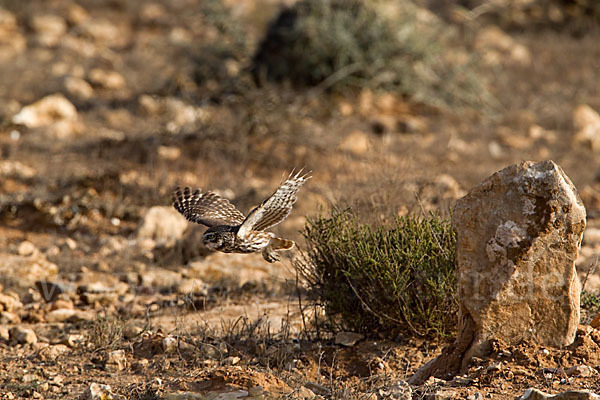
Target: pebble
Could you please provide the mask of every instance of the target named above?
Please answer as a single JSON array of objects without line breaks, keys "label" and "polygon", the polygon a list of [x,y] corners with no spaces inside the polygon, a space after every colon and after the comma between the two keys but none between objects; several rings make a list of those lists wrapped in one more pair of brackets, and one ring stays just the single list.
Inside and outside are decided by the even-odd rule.
[{"label": "pebble", "polygon": [[339,344],[348,347],[354,346],[356,343],[364,338],[364,335],[358,333],[350,332],[338,332],[336,335],[335,340],[335,344]]},{"label": "pebble", "polygon": [[29,241],[25,240],[19,244],[17,251],[18,254],[24,256],[29,256],[33,254],[38,251],[35,245]]},{"label": "pebble", "polygon": [[96,68],[91,70],[88,76],[91,83],[97,86],[107,89],[111,89],[115,90],[125,88],[125,80],[122,75],[115,71],[100,69]]},{"label": "pebble", "polygon": [[31,329],[20,326],[17,326],[10,329],[9,332],[11,341],[13,341],[19,344],[33,344],[37,343],[37,337],[34,331]]},{"label": "pebble", "polygon": [[1,311],[0,314],[0,324],[17,324],[21,322],[20,316],[16,314],[11,312],[5,311]]},{"label": "pebble", "polygon": [[111,392],[111,386],[107,385],[95,383],[91,383],[84,393],[80,397],[81,400],[115,400],[119,398]]},{"label": "pebble", "polygon": [[64,322],[73,317],[77,313],[75,309],[69,308],[62,308],[51,311],[45,315],[45,320],[49,323],[53,323]]},{"label": "pebble", "polygon": [[137,324],[135,323],[130,322],[125,325],[125,326],[123,330],[123,336],[128,339],[131,339],[136,337],[142,333],[143,332],[143,328]]},{"label": "pebble", "polygon": [[127,361],[124,350],[115,350],[108,353],[107,358],[105,365],[106,370],[110,372],[118,372],[124,370],[127,366]]},{"label": "pebble", "polygon": [[19,300],[12,296],[2,293],[0,293],[0,311],[5,310],[3,311],[12,312],[18,310],[23,307],[23,305],[20,300]]},{"label": "pebble", "polygon": [[67,100],[62,94],[53,94],[43,98],[36,102],[22,108],[12,119],[13,124],[23,125],[29,128],[35,128],[47,126],[65,120],[74,120],[77,116],[77,110],[74,105]]}]

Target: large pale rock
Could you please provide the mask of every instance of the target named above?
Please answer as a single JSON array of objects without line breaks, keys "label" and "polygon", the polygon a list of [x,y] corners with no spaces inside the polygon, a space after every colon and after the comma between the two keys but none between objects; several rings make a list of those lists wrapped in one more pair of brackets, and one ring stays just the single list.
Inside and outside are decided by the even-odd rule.
[{"label": "large pale rock", "polygon": [[173,208],[164,206],[154,206],[149,209],[145,215],[137,233],[138,240],[146,238],[155,240],[159,243],[164,242],[164,243],[176,240],[182,238],[184,232],[187,228],[189,224],[186,219]]},{"label": "large pale rock", "polygon": [[74,120],[77,116],[77,111],[74,105],[67,100],[62,94],[52,94],[32,104],[25,107],[11,119],[13,123],[26,126],[29,128],[35,128],[47,126],[65,120]]},{"label": "large pale rock", "polygon": [[600,150],[600,114],[587,105],[579,105],[573,112],[573,122],[576,132],[574,138],[575,142],[584,144],[589,146],[592,150],[596,151]]},{"label": "large pale rock", "polygon": [[14,283],[22,288],[34,286],[35,282],[41,279],[49,278],[54,276],[58,273],[58,269],[57,265],[47,260],[43,254],[36,253],[30,256],[26,256],[4,253],[0,253],[0,275]]},{"label": "large pale rock", "polygon": [[579,320],[579,303],[580,283],[574,267],[586,222],[585,209],[574,186],[559,166],[550,160],[538,163],[526,162],[505,168],[475,187],[464,197],[458,200],[451,220],[457,236],[457,267],[459,310],[459,333],[456,342],[440,357],[414,376],[413,382],[421,380],[424,370],[439,377],[454,373],[467,366],[472,356],[482,356],[488,351],[490,338],[500,339],[511,346],[525,339],[546,346],[564,347],[573,342]]}]

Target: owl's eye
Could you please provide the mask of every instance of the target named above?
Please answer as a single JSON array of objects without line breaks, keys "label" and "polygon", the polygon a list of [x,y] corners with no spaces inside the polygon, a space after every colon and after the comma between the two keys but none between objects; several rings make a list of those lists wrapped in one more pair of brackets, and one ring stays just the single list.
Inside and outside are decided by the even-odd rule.
[{"label": "owl's eye", "polygon": [[214,239],[215,238],[215,234],[213,233],[209,233],[205,235],[206,240],[210,240],[209,241]]}]

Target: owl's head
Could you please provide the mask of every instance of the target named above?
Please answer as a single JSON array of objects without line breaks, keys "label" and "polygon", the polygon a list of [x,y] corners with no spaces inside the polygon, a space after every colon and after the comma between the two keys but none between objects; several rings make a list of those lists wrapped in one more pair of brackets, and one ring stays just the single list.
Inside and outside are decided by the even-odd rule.
[{"label": "owl's head", "polygon": [[221,233],[212,231],[208,231],[203,234],[202,239],[203,243],[207,248],[215,250],[220,247],[223,243],[223,239]]},{"label": "owl's head", "polygon": [[203,244],[208,248],[212,250],[221,250],[232,245],[234,240],[234,233],[230,232],[230,227],[226,226],[217,226],[208,229],[203,235],[202,238]]}]

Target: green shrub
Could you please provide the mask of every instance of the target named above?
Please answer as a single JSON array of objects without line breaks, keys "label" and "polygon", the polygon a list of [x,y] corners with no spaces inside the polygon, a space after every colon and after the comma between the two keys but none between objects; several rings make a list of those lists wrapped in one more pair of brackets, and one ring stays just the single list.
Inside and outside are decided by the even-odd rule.
[{"label": "green shrub", "polygon": [[333,212],[330,217],[320,217],[308,220],[303,233],[308,247],[304,259],[296,263],[296,268],[307,281],[310,288],[324,306],[330,328],[337,330],[349,330],[371,335],[377,334],[389,337],[398,335],[445,336],[453,331],[456,323],[456,283],[454,257],[455,253],[455,237],[449,220],[438,215],[397,217],[391,224],[375,228],[358,222],[354,214],[347,210]]},{"label": "green shrub", "polygon": [[418,16],[419,10],[409,2],[396,3],[397,8],[392,12],[383,8],[383,3],[357,0],[302,0],[283,10],[271,24],[254,57],[252,70],[256,80],[289,81],[296,86],[316,86],[341,92],[358,88],[394,91],[433,106],[458,105],[481,105],[486,92],[477,75],[468,63],[459,66],[443,57],[451,52],[449,41],[453,31],[440,20],[429,14],[425,22]]}]

